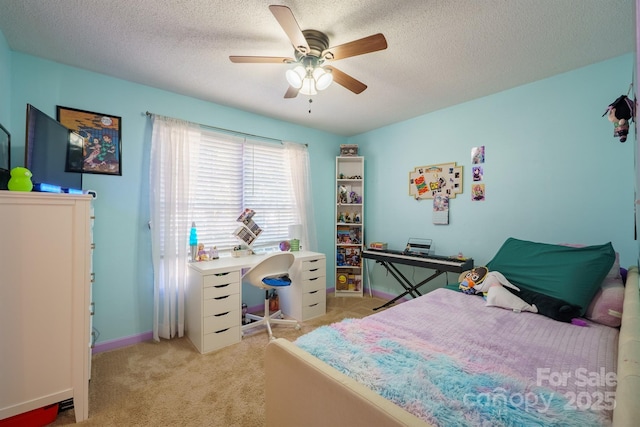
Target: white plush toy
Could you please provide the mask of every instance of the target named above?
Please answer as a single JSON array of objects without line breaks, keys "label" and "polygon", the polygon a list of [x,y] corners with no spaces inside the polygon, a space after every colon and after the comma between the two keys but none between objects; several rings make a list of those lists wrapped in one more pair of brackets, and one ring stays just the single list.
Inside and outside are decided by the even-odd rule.
[{"label": "white plush toy", "polygon": [[515,312],[527,311],[537,313],[538,311],[537,307],[526,302],[506,289],[505,286],[520,291],[518,287],[509,282],[504,275],[496,271],[489,272],[486,267],[477,267],[460,275],[461,281],[459,287],[464,293],[471,294],[476,294],[480,293],[484,294],[487,306],[494,306],[513,310]]}]

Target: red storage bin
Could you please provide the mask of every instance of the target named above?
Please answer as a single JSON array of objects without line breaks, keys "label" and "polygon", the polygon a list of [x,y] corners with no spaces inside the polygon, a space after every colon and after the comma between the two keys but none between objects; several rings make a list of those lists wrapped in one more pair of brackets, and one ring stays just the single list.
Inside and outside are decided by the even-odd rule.
[{"label": "red storage bin", "polygon": [[59,404],[57,403],[51,405],[7,418],[0,421],[0,427],[43,427],[55,421],[57,417]]}]

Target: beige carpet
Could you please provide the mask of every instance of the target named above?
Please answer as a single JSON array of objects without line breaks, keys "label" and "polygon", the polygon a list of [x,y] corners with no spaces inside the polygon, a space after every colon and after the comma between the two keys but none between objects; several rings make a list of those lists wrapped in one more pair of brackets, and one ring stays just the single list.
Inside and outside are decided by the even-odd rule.
[{"label": "beige carpet", "polygon": [[[263,355],[268,339],[266,330],[259,328],[256,332],[244,337],[241,342],[212,353],[200,355],[186,338],[142,343],[93,356],[92,375],[89,390],[89,419],[80,424],[95,426],[265,426]],[[366,296],[362,298],[336,298],[332,295],[327,296],[327,315],[302,323],[302,330],[280,325],[274,326],[274,336],[293,340],[319,326],[348,318],[359,318],[373,313],[372,308],[381,305],[385,300]],[[59,414],[52,426],[68,425],[76,423],[73,409]]]}]

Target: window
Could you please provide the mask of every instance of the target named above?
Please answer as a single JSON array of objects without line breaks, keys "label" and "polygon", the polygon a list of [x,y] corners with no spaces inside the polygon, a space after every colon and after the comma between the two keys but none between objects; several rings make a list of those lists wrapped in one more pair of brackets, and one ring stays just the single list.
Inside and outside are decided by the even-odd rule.
[{"label": "window", "polygon": [[196,180],[192,192],[192,202],[189,214],[190,220],[196,222],[199,242],[204,243],[207,249],[215,245],[221,251],[230,250],[241,243],[232,233],[242,224],[235,221],[245,208],[253,209],[256,213],[253,219],[261,228],[262,232],[251,246],[255,249],[274,248],[283,240],[288,240],[288,226],[300,223],[290,172],[289,158],[283,145],[278,143],[270,143],[228,135],[202,128],[200,148],[193,155],[199,157],[190,163],[198,166],[191,177]]}]

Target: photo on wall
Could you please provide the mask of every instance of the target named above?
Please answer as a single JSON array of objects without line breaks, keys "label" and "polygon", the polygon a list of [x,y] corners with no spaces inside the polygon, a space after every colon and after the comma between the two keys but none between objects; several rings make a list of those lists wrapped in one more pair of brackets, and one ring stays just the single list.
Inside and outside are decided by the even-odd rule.
[{"label": "photo on wall", "polygon": [[485,199],[485,184],[475,183],[472,186],[472,201],[484,201]]},{"label": "photo on wall", "polygon": [[485,163],[485,146],[480,146],[476,147],[473,147],[471,151],[471,156],[472,164],[480,164]]}]

